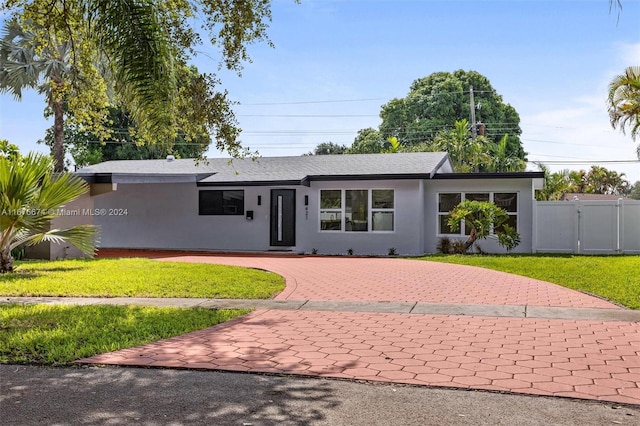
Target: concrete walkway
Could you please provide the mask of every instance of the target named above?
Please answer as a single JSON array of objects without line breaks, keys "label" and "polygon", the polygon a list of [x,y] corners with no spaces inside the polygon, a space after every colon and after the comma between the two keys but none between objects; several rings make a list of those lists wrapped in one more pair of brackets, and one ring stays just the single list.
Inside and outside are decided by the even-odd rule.
[{"label": "concrete walkway", "polygon": [[[288,288],[273,301],[252,302],[259,309],[245,316],[214,327],[143,346],[97,356],[79,361],[85,363],[169,367],[293,374],[436,386],[481,389],[541,395],[564,396],[636,404],[640,404],[640,325],[637,312],[622,309],[606,301],[544,282],[476,268],[399,259],[188,255],[144,252],[147,256],[167,260],[231,264],[271,270],[285,276]],[[199,301],[200,306],[241,306],[243,302],[210,301]],[[111,253],[115,255],[140,255],[136,253]],[[185,299],[173,301],[184,307]]]}]

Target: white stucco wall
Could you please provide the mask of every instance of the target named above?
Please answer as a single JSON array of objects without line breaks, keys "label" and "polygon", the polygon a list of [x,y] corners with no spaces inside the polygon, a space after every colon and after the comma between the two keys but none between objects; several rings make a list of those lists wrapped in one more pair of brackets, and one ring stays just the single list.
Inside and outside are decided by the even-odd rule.
[{"label": "white stucco wall", "polygon": [[[425,230],[424,234],[425,240],[425,252],[435,253],[438,241],[443,235],[438,234],[438,193],[473,192],[518,192],[518,231],[521,237],[521,243],[511,252],[518,253],[530,253],[533,249],[533,203],[534,197],[531,179],[454,179],[448,180],[440,179],[425,182]],[[478,242],[483,251],[490,253],[506,253],[505,249],[499,246],[496,239],[489,238]],[[463,235],[458,239],[465,239]],[[448,237],[454,239],[453,235]]]},{"label": "white stucco wall", "polygon": [[[322,254],[346,254],[348,250],[352,249],[355,255],[387,255],[390,248],[394,248],[398,254],[422,254],[421,206],[422,206],[419,180],[381,180],[374,181],[312,182],[309,190],[309,199],[308,214],[300,202],[303,211],[298,216],[299,242],[301,251],[308,253],[315,249]],[[394,230],[389,232],[351,232],[343,230],[339,231],[321,231],[319,217],[320,189],[347,189],[358,190],[381,189],[394,189],[395,195]]]},{"label": "white stucco wall", "polygon": [[[389,248],[395,248],[398,254],[422,254],[422,236],[420,183],[416,181],[349,181],[345,182],[312,182],[311,186],[283,187],[198,187],[194,184],[119,184],[117,191],[94,197],[95,209],[126,210],[126,215],[103,215],[94,217],[94,222],[102,227],[101,248],[184,249],[230,251],[265,251],[273,248],[270,244],[270,194],[272,188],[291,188],[296,190],[296,245],[290,248],[295,252],[310,253],[315,249],[322,254],[346,254],[350,248],[356,254],[388,254]],[[394,189],[396,206],[394,232],[320,232],[319,213],[319,189]],[[209,189],[245,189],[245,210],[254,210],[254,220],[248,220],[243,216],[199,216],[198,211],[198,191]],[[262,199],[261,205],[256,204],[259,195]],[[303,202],[308,195],[308,206]]]},{"label": "white stucco wall", "polygon": [[[513,252],[531,252],[533,243],[532,205],[533,194],[531,179],[456,179],[452,180],[408,180],[312,182],[310,187],[300,186],[197,187],[195,183],[119,184],[116,191],[92,197],[95,209],[126,210],[126,215],[102,215],[93,217],[94,223],[102,227],[100,246],[104,248],[125,248],[242,251],[266,251],[275,248],[270,246],[270,196],[272,187],[296,189],[296,245],[289,249],[299,253],[311,253],[314,249],[321,254],[346,254],[350,248],[355,255],[386,255],[392,247],[398,254],[411,255],[436,252],[438,223],[437,208],[438,194],[442,192],[518,192],[518,231],[521,236],[521,243]],[[319,217],[320,189],[395,189],[394,231],[389,232],[321,231]],[[248,220],[243,216],[199,216],[198,211],[198,191],[208,189],[244,189],[245,211],[254,210],[254,220]],[[488,252],[500,253],[505,251],[493,240],[480,241],[481,248]],[[262,198],[258,206],[258,196]],[[308,195],[308,205],[304,204]]]},{"label": "white stucco wall", "polygon": [[[94,222],[102,227],[102,238],[101,247],[108,248],[194,249],[199,250],[260,251],[269,249],[269,208],[270,188],[264,187],[205,187],[199,188],[193,182],[172,184],[120,184],[117,191],[95,197],[95,207],[107,209],[126,209],[126,215],[96,217]],[[245,210],[254,210],[254,220],[247,220],[244,215],[223,216],[215,215],[198,215],[198,191],[209,189],[244,189]],[[262,197],[261,206],[257,205],[258,194]]]}]

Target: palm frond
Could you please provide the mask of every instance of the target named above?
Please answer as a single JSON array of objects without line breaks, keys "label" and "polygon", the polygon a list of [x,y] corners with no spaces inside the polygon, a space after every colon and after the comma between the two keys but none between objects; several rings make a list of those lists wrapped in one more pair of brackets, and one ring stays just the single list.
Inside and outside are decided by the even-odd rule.
[{"label": "palm frond", "polygon": [[119,90],[139,127],[148,131],[166,134],[168,129],[173,129],[173,117],[172,108],[177,92],[174,67],[175,49],[170,40],[169,30],[161,18],[161,14],[154,2],[149,0],[122,1],[94,0],[89,7],[95,10],[94,34],[110,61],[115,78],[119,85]]},{"label": "palm frond", "polygon": [[23,244],[31,246],[44,242],[51,242],[57,244],[69,243],[86,255],[91,256],[95,255],[95,248],[98,241],[98,228],[93,225],[81,225],[66,229],[55,229],[40,233],[27,235],[17,239],[11,244],[11,249]]}]

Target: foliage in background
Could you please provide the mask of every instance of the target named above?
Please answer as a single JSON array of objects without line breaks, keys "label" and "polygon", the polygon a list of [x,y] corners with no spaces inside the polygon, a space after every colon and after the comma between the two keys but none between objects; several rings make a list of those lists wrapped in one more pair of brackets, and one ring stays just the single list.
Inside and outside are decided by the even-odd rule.
[{"label": "foliage in background", "polygon": [[224,322],[248,312],[247,310],[158,308],[131,306],[75,306],[23,305],[0,305],[0,363],[48,365],[65,365],[75,360],[130,347],[141,345],[205,328]]},{"label": "foliage in background", "polygon": [[0,294],[7,296],[70,296],[93,297],[178,297],[267,299],[285,288],[284,278],[274,273],[234,266],[172,262],[164,262],[147,259],[132,259],[60,260],[55,262],[41,261],[17,262],[16,273],[9,275],[0,276]]},{"label": "foliage in background", "polygon": [[628,195],[629,197],[633,199],[640,200],[640,181],[636,181],[630,188]]},{"label": "foliage in background", "polygon": [[339,155],[347,153],[348,147],[330,142],[325,142],[317,145],[314,150],[305,155]]},{"label": "foliage in background", "polygon": [[[270,0],[225,1],[206,0],[154,2],[149,0],[121,1],[91,0],[67,0],[63,2],[44,0],[1,0],[0,7],[8,22],[18,23],[24,32],[34,35],[24,50],[32,49],[35,64],[45,59],[45,53],[54,52],[61,46],[65,47],[64,79],[50,79],[55,102],[66,102],[75,119],[93,133],[108,132],[104,125],[107,121],[105,110],[107,106],[123,107],[136,124],[138,138],[146,143],[158,143],[170,146],[176,141],[177,129],[183,130],[186,141],[199,137],[204,130],[215,140],[217,149],[226,149],[231,155],[240,155],[245,152],[237,139],[239,130],[225,91],[220,89],[220,81],[215,74],[200,74],[185,87],[179,87],[178,81],[187,81],[188,63],[195,55],[204,38],[220,51],[219,66],[240,73],[243,63],[249,60],[246,46],[251,43],[268,40],[266,32],[271,18]],[[0,67],[2,73],[19,62],[17,55],[2,55]],[[27,81],[13,81],[24,87],[41,87],[47,80],[38,75]],[[14,85],[2,83],[3,91]],[[61,160],[57,159],[58,168],[62,168]]]},{"label": "foliage in background", "polygon": [[[198,139],[194,139],[188,143],[180,133],[172,147],[162,144],[144,144],[136,138],[135,125],[131,120],[128,114],[120,108],[109,108],[109,123],[108,127],[112,133],[110,140],[102,140],[96,135],[88,131],[83,131],[79,124],[66,122],[64,128],[64,141],[65,151],[71,154],[75,167],[79,168],[105,161],[120,160],[164,159],[169,153],[177,158],[200,158],[206,152],[211,141],[207,134]],[[48,128],[44,140],[37,141],[53,148],[54,144],[54,133],[53,128]],[[65,164],[67,169],[72,165],[71,161]]]},{"label": "foliage in background", "polygon": [[0,157],[5,157],[12,161],[16,160],[19,156],[19,149],[17,145],[11,144],[8,140],[4,139],[0,139]]},{"label": "foliage in background", "polygon": [[580,193],[603,194],[624,196],[633,193],[634,187],[624,178],[625,174],[610,170],[600,166],[592,166],[588,172],[584,170],[574,171],[564,170],[552,173],[545,165],[541,164],[539,166],[545,174],[545,183],[543,189],[536,191],[536,199],[540,201],[553,201],[562,200],[567,193]]},{"label": "foliage in background", "polygon": [[467,250],[473,246],[477,240],[488,238],[491,235],[495,235],[498,239],[498,243],[509,251],[516,247],[520,242],[520,235],[515,229],[506,223],[509,218],[508,213],[503,209],[490,202],[470,200],[465,200],[458,204],[449,214],[448,224],[451,230],[455,232],[459,230],[463,221],[466,230],[470,231],[469,236],[464,246]]},{"label": "foliage in background", "polygon": [[87,191],[89,186],[80,178],[68,173],[54,174],[52,160],[41,154],[30,154],[13,159],[0,156],[0,273],[13,272],[13,258],[10,251],[21,245],[33,245],[43,242],[63,243],[68,242],[87,255],[93,256],[95,248],[98,228],[88,225],[81,225],[66,229],[50,229],[51,220],[57,216],[59,208]]},{"label": "foliage in background", "polygon": [[406,97],[394,99],[382,106],[380,115],[383,120],[378,129],[384,139],[396,136],[403,146],[408,146],[433,141],[438,132],[451,130],[456,122],[470,117],[470,98],[469,87],[473,86],[475,97],[476,114],[477,122],[484,122],[488,140],[497,144],[503,136],[509,134],[507,154],[525,160],[526,156],[519,138],[521,132],[519,115],[511,105],[504,103],[502,98],[492,86],[487,78],[475,71],[458,70],[454,72],[437,72],[416,80],[412,84]]},{"label": "foliage in background", "polygon": [[600,256],[586,255],[577,255],[511,254],[509,255],[452,256],[433,255],[421,258],[425,260],[482,267],[516,274],[553,283],[573,289],[595,294],[633,309],[640,309],[640,255],[629,256],[609,255]]},{"label": "foliage in background", "polygon": [[[84,119],[87,126],[96,126],[102,122],[102,110],[108,103],[107,95],[96,90],[101,84],[95,72],[78,81],[75,85],[69,84],[74,78],[74,73],[71,40],[62,40],[52,34],[45,43],[42,39],[45,28],[31,22],[21,25],[17,20],[5,21],[0,47],[0,92],[12,94],[17,100],[22,100],[22,90],[30,88],[45,96],[47,108],[46,115],[54,117],[52,149],[57,173],[61,172],[64,160],[63,139],[64,105],[68,98],[71,108],[77,108],[80,103],[85,110]],[[95,90],[91,85],[97,85]]]},{"label": "foliage in background", "polygon": [[[608,98],[608,107],[611,124],[614,129],[619,127],[624,134],[628,128],[634,142],[640,134],[640,66],[630,66],[625,69],[624,73],[613,78],[609,85]],[[640,144],[637,149],[637,156],[640,160]]]}]

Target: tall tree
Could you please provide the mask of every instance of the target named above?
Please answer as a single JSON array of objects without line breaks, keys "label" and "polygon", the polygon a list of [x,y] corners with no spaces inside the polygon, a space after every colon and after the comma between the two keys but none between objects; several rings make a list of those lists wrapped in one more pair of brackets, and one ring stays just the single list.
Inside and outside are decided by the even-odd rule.
[{"label": "tall tree", "polygon": [[72,78],[71,57],[71,42],[54,39],[42,47],[38,41],[36,32],[25,30],[15,21],[5,22],[2,39],[0,41],[0,92],[7,92],[12,94],[17,100],[21,100],[23,88],[32,88],[45,95],[48,109],[46,113],[54,116],[52,149],[57,173],[62,171],[64,162],[63,139],[64,107],[68,81]]},{"label": "tall tree", "polygon": [[[640,134],[640,66],[631,66],[626,69],[624,73],[613,78],[609,85],[608,98],[608,106],[611,124],[614,129],[618,127],[625,134],[627,127],[634,142]],[[637,149],[637,156],[640,160],[640,144]]]},{"label": "tall tree", "polygon": [[30,154],[24,157],[11,158],[0,156],[0,219],[0,273],[13,272],[13,260],[10,250],[23,244],[32,245],[45,241],[57,243],[69,242],[87,255],[94,255],[97,228],[90,225],[82,225],[66,229],[50,229],[51,220],[56,216],[59,207],[71,201],[88,190],[88,185],[80,178],[69,173],[54,174],[52,160],[41,154]]},{"label": "tall tree", "polygon": [[446,72],[437,72],[413,82],[406,97],[394,99],[382,106],[381,113],[382,122],[379,129],[384,140],[395,135],[403,146],[432,141],[439,132],[451,129],[456,121],[470,118],[470,87],[473,86],[475,112],[477,120],[484,122],[485,136],[492,142],[497,144],[504,135],[508,134],[507,152],[509,156],[526,160],[526,154],[519,139],[521,132],[519,115],[511,105],[505,103],[486,77],[474,71],[459,70],[452,73]]},{"label": "tall tree", "polygon": [[[94,98],[103,99],[106,94],[112,94],[111,105],[123,105],[137,125],[139,139],[147,143],[162,143],[170,145],[176,140],[176,128],[184,131],[187,139],[196,137],[204,127],[216,141],[216,146],[235,155],[245,152],[237,139],[239,131],[226,92],[218,90],[220,81],[212,74],[202,74],[186,90],[179,90],[177,82],[202,39],[206,37],[221,51],[220,66],[239,73],[248,57],[246,45],[258,41],[267,40],[266,31],[271,17],[270,0],[229,1],[225,0],[186,0],[157,2],[149,0],[114,1],[102,0],[1,0],[0,8],[11,21],[19,22],[24,31],[35,33],[33,45],[37,54],[46,50],[54,50],[59,43],[70,43],[71,77],[64,85],[65,95],[74,90],[85,96],[65,96],[69,108],[81,123],[89,126],[95,134],[105,122],[105,115],[86,107],[85,100]],[[183,121],[181,107],[194,100],[201,107],[197,112],[198,120]],[[194,25],[196,16],[201,18],[204,35]]]},{"label": "tall tree", "polygon": [[[207,150],[212,140],[204,133],[200,139],[193,139],[187,143],[179,133],[174,144],[170,147],[163,144],[148,144],[140,143],[136,136],[136,127],[127,113],[120,108],[109,108],[108,128],[112,136],[107,140],[102,140],[90,131],[84,130],[77,123],[67,122],[64,126],[64,148],[71,156],[75,167],[79,168],[105,161],[120,160],[164,159],[168,155],[173,155],[177,158],[200,158]],[[45,138],[37,143],[43,143],[50,147],[54,147],[54,126],[46,130]],[[65,161],[66,169],[72,163]]]}]

